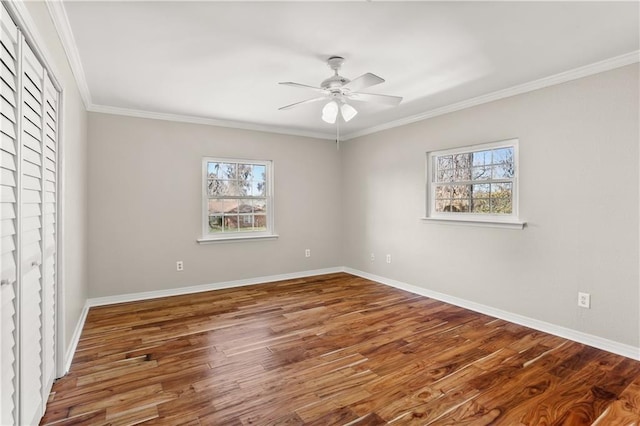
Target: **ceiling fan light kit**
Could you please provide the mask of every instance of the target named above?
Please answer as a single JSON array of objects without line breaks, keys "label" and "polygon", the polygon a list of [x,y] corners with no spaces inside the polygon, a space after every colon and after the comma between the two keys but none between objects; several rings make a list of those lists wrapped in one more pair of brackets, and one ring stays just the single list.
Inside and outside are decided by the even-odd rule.
[{"label": "ceiling fan light kit", "polygon": [[356,116],[358,112],[348,101],[352,100],[377,103],[389,106],[396,106],[402,101],[402,97],[358,92],[360,90],[386,81],[373,73],[366,73],[352,80],[339,75],[339,70],[344,62],[344,58],[339,56],[332,56],[327,61],[328,66],[334,71],[334,75],[324,80],[318,87],[292,82],[282,82],[278,84],[311,90],[323,94],[321,96],[298,102],[279,108],[280,110],[284,110],[310,103],[329,100],[322,109],[322,120],[330,124],[335,124],[339,115],[347,123]]}]

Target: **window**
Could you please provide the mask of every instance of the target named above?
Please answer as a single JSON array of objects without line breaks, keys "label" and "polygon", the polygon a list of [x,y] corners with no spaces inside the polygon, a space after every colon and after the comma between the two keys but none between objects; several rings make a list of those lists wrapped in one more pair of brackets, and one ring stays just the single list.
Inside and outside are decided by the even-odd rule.
[{"label": "window", "polygon": [[448,150],[436,151],[427,153],[427,218],[432,219],[498,223],[503,222],[518,223],[517,202],[518,139]]},{"label": "window", "polygon": [[203,213],[203,237],[200,242],[235,239],[273,237],[273,212],[272,163],[268,161],[245,160],[214,158],[203,158],[203,188],[204,192]]}]

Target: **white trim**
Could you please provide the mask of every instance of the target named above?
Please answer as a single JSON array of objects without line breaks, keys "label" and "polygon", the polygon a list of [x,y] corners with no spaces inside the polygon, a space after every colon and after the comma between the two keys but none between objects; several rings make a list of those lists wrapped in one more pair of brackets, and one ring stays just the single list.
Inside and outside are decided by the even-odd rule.
[{"label": "white trim", "polygon": [[[93,104],[77,48],[63,2],[46,2],[68,59],[86,107],[87,111],[144,118],[200,124],[306,137],[329,140],[335,140],[335,136],[319,132],[289,129],[273,126],[174,114],[138,110]],[[418,114],[343,135],[340,139],[343,141],[420,121],[475,106],[577,79],[632,64],[640,61],[640,50],[631,52],[597,62],[509,88],[490,93],[456,103],[433,109]],[[15,5],[15,0],[10,1]]]},{"label": "white trim", "polygon": [[342,140],[347,140],[390,129],[461,110],[525,93],[560,84],[592,75],[622,67],[636,63],[640,61],[640,51],[636,50],[632,52],[546,77],[519,85],[482,95],[456,103],[437,108],[415,115],[368,128],[360,131],[353,132],[343,136]]},{"label": "white trim", "polygon": [[203,292],[245,286],[307,277],[341,272],[345,271],[343,267],[328,268],[275,275],[236,280],[185,287],[153,291],[127,294],[93,298],[87,299],[87,306],[91,307],[159,298]]},{"label": "white trim", "polygon": [[343,272],[364,278],[389,286],[434,299],[460,307],[518,324],[613,353],[640,361],[640,348],[624,344],[524,316],[430,290],[424,288],[369,273],[348,267],[334,267],[321,269],[253,278],[162,290],[92,298],[87,300],[73,335],[65,357],[65,372],[68,372],[90,307],[94,307],[166,297],[259,284],[277,281],[302,278],[318,275]]},{"label": "white trim", "polygon": [[47,1],[45,3],[48,9],[51,18],[58,34],[76,82],[85,107],[86,108],[92,104],[91,97],[85,74],[75,40],[64,5],[63,1]]},{"label": "white trim", "polygon": [[77,348],[86,320],[90,306],[88,300],[84,306],[79,319],[74,330],[70,343],[66,350],[65,355],[64,362],[63,366],[64,370],[60,376],[61,377],[69,372],[73,358]]},{"label": "white trim", "polygon": [[422,217],[421,220],[427,223],[437,223],[449,225],[470,226],[513,229],[523,229],[527,222],[513,221],[483,220],[475,218],[463,218],[453,217],[449,218],[441,217]]},{"label": "white trim", "polygon": [[[514,138],[506,140],[437,150],[427,152],[425,168],[426,173],[425,216],[421,219],[435,223],[440,223],[518,229],[522,229],[526,224],[519,219],[519,139]],[[512,185],[512,198],[511,202],[512,210],[511,214],[484,214],[468,212],[436,212],[435,187],[439,185],[462,185],[489,184],[509,181]],[[491,151],[504,148],[513,148],[514,175],[510,178],[481,180],[475,180],[471,177],[467,180],[455,180],[449,183],[445,182],[438,182],[435,176],[437,169],[436,160],[440,157],[448,156],[462,153],[467,154],[484,151]],[[473,163],[469,167],[474,168]]]},{"label": "white trim", "polygon": [[[274,239],[278,237],[275,233],[274,224],[274,208],[275,204],[274,191],[274,164],[273,160],[260,160],[216,157],[202,157],[202,236],[196,241],[199,243],[209,243],[215,241],[232,241],[252,239]],[[213,199],[265,199],[267,207],[266,212],[266,230],[262,231],[228,231],[224,230],[218,234],[210,233],[209,228],[210,219],[209,206],[209,202]],[[213,196],[208,193],[209,173],[209,163],[221,163],[246,164],[263,166],[265,170],[265,187],[266,191],[264,196],[232,196],[228,195],[224,196]]]},{"label": "white trim", "polygon": [[344,272],[374,281],[386,285],[457,306],[514,323],[590,346],[640,361],[640,347],[636,347],[557,325],[474,302],[453,296],[429,290],[425,288],[346,267]]},{"label": "white trim", "polygon": [[228,120],[176,114],[147,111],[92,104],[87,109],[88,111],[109,114],[168,121],[207,125],[237,129],[298,136],[327,140],[335,140],[335,136],[333,136],[318,132],[308,131],[265,125]]},{"label": "white trim", "polygon": [[229,242],[237,242],[257,240],[274,240],[279,238],[279,235],[275,234],[270,234],[266,235],[249,235],[227,236],[219,238],[200,238],[196,239],[197,243],[202,244],[222,243]]}]

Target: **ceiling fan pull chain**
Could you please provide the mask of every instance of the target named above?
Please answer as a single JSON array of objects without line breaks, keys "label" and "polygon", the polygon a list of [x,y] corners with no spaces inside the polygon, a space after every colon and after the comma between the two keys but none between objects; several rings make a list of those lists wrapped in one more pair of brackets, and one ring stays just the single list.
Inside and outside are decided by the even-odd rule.
[{"label": "ceiling fan pull chain", "polygon": [[338,117],[336,124],[336,148],[338,152],[340,148],[339,134],[340,122],[340,118]]}]

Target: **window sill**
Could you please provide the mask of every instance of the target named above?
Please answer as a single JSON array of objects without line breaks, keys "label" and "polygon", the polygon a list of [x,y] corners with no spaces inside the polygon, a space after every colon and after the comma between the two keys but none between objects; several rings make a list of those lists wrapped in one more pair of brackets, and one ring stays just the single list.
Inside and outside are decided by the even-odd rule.
[{"label": "window sill", "polygon": [[429,217],[423,217],[422,220],[426,222],[447,224],[450,225],[475,226],[497,228],[518,229],[522,229],[526,226],[526,222],[515,221],[502,221],[494,220],[457,218]]},{"label": "window sill", "polygon": [[233,236],[217,238],[200,238],[195,241],[200,244],[209,244],[216,243],[235,242],[247,241],[264,240],[274,240],[280,237],[276,234],[272,234],[270,235],[261,235],[257,236],[255,235]]}]

